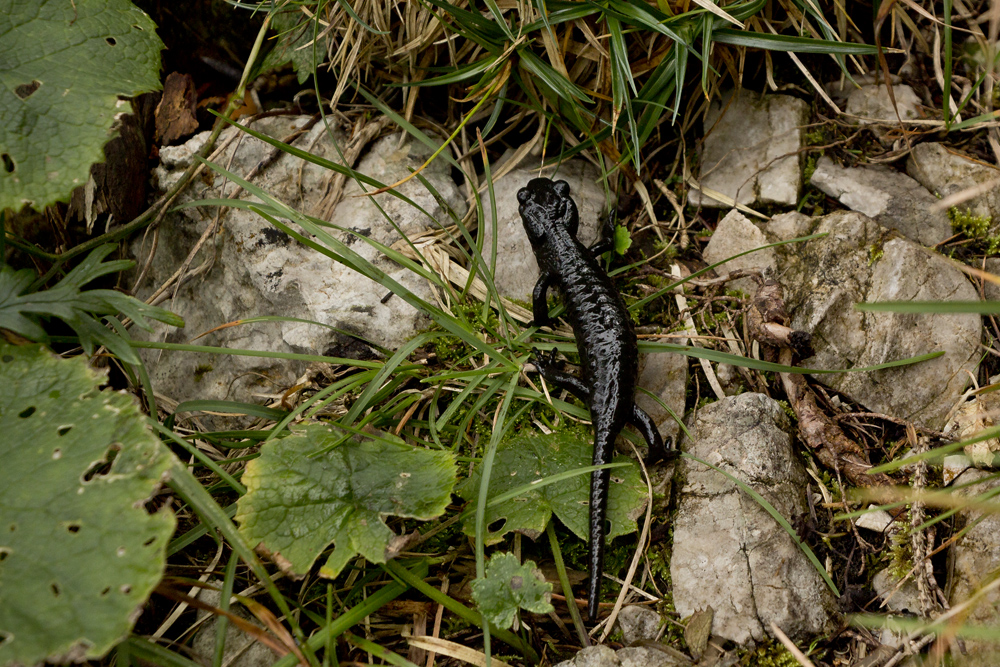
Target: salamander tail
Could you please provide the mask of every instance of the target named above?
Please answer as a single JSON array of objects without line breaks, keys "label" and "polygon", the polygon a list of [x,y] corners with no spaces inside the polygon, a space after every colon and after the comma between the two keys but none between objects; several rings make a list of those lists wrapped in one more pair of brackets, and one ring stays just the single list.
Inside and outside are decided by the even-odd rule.
[{"label": "salamander tail", "polygon": [[[606,516],[610,479],[610,470],[605,469],[593,473],[591,478],[590,501],[590,523],[589,527],[590,545],[589,581],[588,592],[588,616],[591,622],[597,621],[603,573],[603,561],[606,537]],[[610,463],[613,452],[614,435],[606,430],[598,427],[595,440],[594,465]]]}]

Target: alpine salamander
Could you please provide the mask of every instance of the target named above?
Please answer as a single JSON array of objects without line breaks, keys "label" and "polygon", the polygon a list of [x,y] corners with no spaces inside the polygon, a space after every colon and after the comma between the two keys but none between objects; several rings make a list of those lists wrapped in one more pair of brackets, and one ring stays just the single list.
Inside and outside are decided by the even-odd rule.
[{"label": "alpine salamander", "polygon": [[[632,424],[648,443],[652,460],[668,456],[663,441],[651,417],[633,403],[638,367],[637,341],[625,303],[598,261],[598,256],[614,248],[613,233],[609,233],[610,219],[599,242],[588,248],[577,240],[579,216],[567,182],[536,177],[518,192],[519,211],[539,267],[540,277],[532,292],[533,326],[545,326],[551,324],[546,298],[549,288],[555,286],[561,290],[567,310],[566,316],[575,334],[582,367],[582,378],[564,372],[555,358],[555,349],[547,356],[534,349],[532,361],[545,380],[572,393],[588,406],[595,431],[593,461],[595,465],[610,463],[613,454],[615,439],[626,424]],[[597,619],[605,543],[605,522],[611,470],[605,469],[592,474],[590,493],[588,614],[591,622]]]}]

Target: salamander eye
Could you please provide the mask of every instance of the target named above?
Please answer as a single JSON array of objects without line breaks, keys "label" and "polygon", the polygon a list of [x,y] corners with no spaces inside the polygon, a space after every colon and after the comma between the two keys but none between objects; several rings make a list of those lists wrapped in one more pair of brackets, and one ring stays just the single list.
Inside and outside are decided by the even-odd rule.
[{"label": "salamander eye", "polygon": [[553,189],[559,196],[564,197],[568,196],[570,192],[570,187],[568,183],[563,180],[558,180],[553,185]]},{"label": "salamander eye", "polygon": [[527,188],[523,188],[518,191],[517,196],[518,202],[525,205],[530,198],[530,192]]}]

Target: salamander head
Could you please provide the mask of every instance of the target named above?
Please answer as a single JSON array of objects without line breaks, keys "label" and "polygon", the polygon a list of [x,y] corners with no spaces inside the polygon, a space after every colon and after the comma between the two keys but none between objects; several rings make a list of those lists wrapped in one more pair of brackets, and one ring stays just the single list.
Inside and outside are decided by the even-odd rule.
[{"label": "salamander head", "polygon": [[576,205],[570,196],[570,186],[563,180],[553,182],[547,178],[537,178],[532,180],[523,188],[518,191],[519,211],[527,234],[532,245],[542,242],[547,235],[558,226],[566,230],[575,237],[579,223]]}]

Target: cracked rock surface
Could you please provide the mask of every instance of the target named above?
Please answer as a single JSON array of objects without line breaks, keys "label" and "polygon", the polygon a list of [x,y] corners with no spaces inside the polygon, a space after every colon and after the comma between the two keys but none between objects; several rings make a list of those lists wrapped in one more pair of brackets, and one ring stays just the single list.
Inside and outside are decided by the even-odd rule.
[{"label": "cracked rock surface", "polygon": [[[818,381],[846,394],[870,410],[913,421],[928,428],[942,429],[948,412],[964,391],[970,371],[975,367],[981,333],[981,317],[975,314],[915,314],[857,311],[855,303],[886,301],[973,301],[979,298],[970,281],[943,257],[887,229],[860,212],[840,211],[815,219],[795,212],[777,216],[770,222],[758,225],[770,243],[825,232],[824,238],[774,248],[778,277],[785,290],[785,302],[792,320],[791,327],[812,333],[815,356],[799,361],[800,366],[825,369],[846,369],[876,365],[939,351],[945,355],[921,363],[862,373],[846,373],[817,376]],[[741,225],[720,225],[712,239],[730,254],[760,246],[759,240],[741,230]],[[770,266],[770,259],[761,252],[746,257],[762,256],[756,260],[759,266]],[[723,273],[731,270],[727,263],[718,270]]]},{"label": "cracked rock surface", "polygon": [[[822,578],[788,533],[754,500],[727,477],[699,463],[683,458],[680,463],[684,481],[675,522],[671,574],[676,610],[682,618],[710,606],[715,610],[713,633],[744,645],[763,640],[772,621],[793,639],[827,632],[835,625],[836,601]],[[793,449],[792,425],[778,403],[763,394],[747,393],[718,401],[698,411],[690,427],[693,438],[682,440],[681,449],[729,473],[761,494],[789,522],[806,512],[806,474]]]},{"label": "cracked rock surface", "polygon": [[929,208],[938,201],[925,187],[909,176],[885,167],[842,167],[836,164],[828,157],[822,157],[818,161],[810,183],[851,209],[863,213],[888,229],[895,229],[908,238],[924,245],[933,246],[952,236],[951,225],[946,212],[931,213]]},{"label": "cracked rock surface", "polygon": [[[189,266],[210,268],[187,279],[174,297],[160,304],[185,318],[184,330],[155,323],[155,333],[135,332],[152,340],[187,343],[200,334],[234,320],[264,316],[281,316],[312,321],[263,321],[221,329],[197,341],[201,345],[370,359],[375,353],[352,334],[392,350],[429,324],[429,319],[398,296],[387,297],[388,289],[309,247],[305,247],[252,211],[230,208],[223,213],[219,232],[205,244]],[[222,399],[257,403],[262,396],[281,395],[304,370],[305,363],[258,357],[142,351],[157,391],[173,400]],[[374,197],[398,228],[398,232],[368,197],[360,197],[357,183],[350,181],[328,221],[344,229],[329,228],[331,235],[421,298],[433,302],[430,286],[425,280],[387,258],[360,236],[389,246],[400,238],[399,231],[413,235],[448,218],[440,204],[416,178],[397,189],[424,208],[430,217],[387,193]],[[283,153],[253,178],[253,183],[296,210],[310,215],[319,208],[334,172]],[[164,222],[170,231],[160,235],[146,279],[136,293],[145,299],[179,267],[204,231],[211,225],[218,209],[191,207],[172,214]],[[398,134],[376,141],[355,169],[387,184],[403,178],[422,163],[430,150],[411,142],[400,146]],[[243,177],[271,154],[271,146],[251,136],[241,136],[216,162]],[[170,187],[206,139],[199,134],[183,146],[163,148],[162,164],[153,172],[161,188]],[[466,203],[444,162],[434,162],[422,174],[461,216]],[[234,184],[210,172],[182,193],[182,201],[229,196],[236,190]],[[337,153],[320,122],[292,142],[297,146],[336,162]],[[309,117],[279,116],[258,120],[253,128],[281,140],[303,126]],[[130,249],[141,267],[149,251],[149,241],[139,238]],[[230,128],[220,137],[220,145],[239,129]],[[243,192],[239,199],[256,199]]]},{"label": "cracked rock surface", "polygon": [[943,257],[885,229],[863,214],[841,211],[807,222],[807,233],[828,233],[823,239],[777,247],[779,269],[793,328],[811,332],[816,355],[800,362],[805,368],[846,369],[875,365],[939,351],[945,355],[921,363],[875,371],[818,376],[820,381],[847,395],[873,411],[913,421],[931,429],[942,429],[947,414],[964,390],[969,377],[965,370],[975,369],[981,332],[981,317],[976,314],[916,314],[857,311],[855,303],[897,301],[967,301],[979,298],[969,280]]},{"label": "cracked rock surface", "polygon": [[981,194],[959,205],[960,209],[967,211],[977,216],[992,218],[994,230],[1000,222],[1000,170],[993,166],[966,156],[940,143],[929,142],[916,145],[907,160],[906,167],[907,173],[930,191],[940,196],[945,197],[970,188],[986,188]]},{"label": "cracked rock surface", "polygon": [[[735,99],[730,92],[720,101],[713,102],[706,116],[704,126],[706,132],[700,181],[702,186],[722,193],[742,204],[759,203],[795,206],[801,186],[801,172],[798,151],[802,144],[802,127],[807,121],[809,106],[803,100],[787,95],[759,96],[744,88]],[[694,190],[689,199],[690,204],[716,208],[728,206]]]}]

